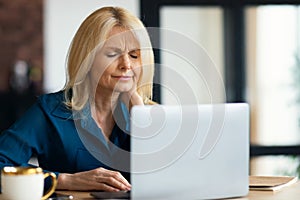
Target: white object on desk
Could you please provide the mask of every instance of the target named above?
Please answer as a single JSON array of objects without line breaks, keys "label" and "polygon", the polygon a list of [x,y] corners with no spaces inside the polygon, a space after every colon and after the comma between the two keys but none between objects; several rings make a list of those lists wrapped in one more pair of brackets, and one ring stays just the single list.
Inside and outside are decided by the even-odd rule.
[{"label": "white object on desk", "polygon": [[[0,196],[0,200],[42,200],[46,199],[54,192],[57,182],[55,173],[49,172],[44,173],[42,169],[38,167],[39,168],[27,167],[4,167],[1,172],[1,187],[2,193]],[[46,192],[43,197],[44,184],[45,178],[49,176],[51,177],[52,184],[50,189]]]}]

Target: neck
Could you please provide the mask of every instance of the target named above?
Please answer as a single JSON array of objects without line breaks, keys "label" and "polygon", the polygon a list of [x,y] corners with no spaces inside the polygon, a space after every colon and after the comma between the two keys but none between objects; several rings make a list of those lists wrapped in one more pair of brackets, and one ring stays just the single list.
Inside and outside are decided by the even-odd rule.
[{"label": "neck", "polygon": [[95,98],[91,100],[91,110],[92,116],[99,128],[101,128],[104,135],[107,141],[109,139],[112,129],[115,123],[113,116],[113,112],[116,106],[119,94],[114,94],[110,92],[105,92],[105,90],[101,90],[101,94],[100,92],[96,92],[94,97]]},{"label": "neck", "polygon": [[119,94],[120,93],[106,92],[102,89],[98,89],[95,93],[94,100],[93,98],[91,104],[97,111],[98,112],[102,113],[100,114],[111,113],[115,108],[118,100]]}]

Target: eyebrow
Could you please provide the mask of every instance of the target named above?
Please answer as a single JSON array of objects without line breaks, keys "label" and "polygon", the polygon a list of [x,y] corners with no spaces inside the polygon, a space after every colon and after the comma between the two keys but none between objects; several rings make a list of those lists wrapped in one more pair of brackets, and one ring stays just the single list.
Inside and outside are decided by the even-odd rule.
[{"label": "eyebrow", "polygon": [[[117,52],[123,52],[123,50],[117,47],[108,46],[103,48],[106,50],[113,50]],[[132,49],[131,49],[127,52],[138,51],[140,50],[140,48],[134,48]]]},{"label": "eyebrow", "polygon": [[104,50],[112,50],[120,52],[122,52],[122,49],[121,49],[117,47],[104,47]]}]

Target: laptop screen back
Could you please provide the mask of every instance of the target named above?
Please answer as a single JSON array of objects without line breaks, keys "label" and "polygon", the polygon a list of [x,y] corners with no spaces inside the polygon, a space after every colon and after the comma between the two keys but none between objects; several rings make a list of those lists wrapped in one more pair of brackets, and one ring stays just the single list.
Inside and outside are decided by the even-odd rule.
[{"label": "laptop screen back", "polygon": [[249,147],[249,108],[247,104],[241,103],[233,104],[199,105],[175,106],[137,106],[132,109],[131,128],[131,178],[132,188],[131,195],[132,199],[211,199],[233,197],[246,195],[248,191]]}]

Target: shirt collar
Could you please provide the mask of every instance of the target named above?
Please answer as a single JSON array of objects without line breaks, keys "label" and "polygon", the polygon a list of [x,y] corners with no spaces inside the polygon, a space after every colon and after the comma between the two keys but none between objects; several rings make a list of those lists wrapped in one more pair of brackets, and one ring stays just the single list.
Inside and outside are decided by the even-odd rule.
[{"label": "shirt collar", "polygon": [[[128,110],[126,105],[121,101],[118,101],[117,105],[114,111],[113,116],[115,120],[116,124],[122,131],[127,133],[127,135],[130,131],[130,114]],[[82,128],[88,129],[86,128],[91,127],[93,127],[95,124],[91,114],[90,104],[88,104],[80,111],[74,112],[73,115],[73,119],[76,120],[80,119]],[[93,130],[89,130],[89,131],[93,131],[94,129]]]},{"label": "shirt collar", "polygon": [[[85,127],[90,126],[93,121],[92,117],[91,116],[90,104],[88,102],[81,111],[74,111],[68,108],[67,107],[63,102],[62,102],[58,104],[58,106],[52,111],[52,115],[65,119],[80,120],[80,121],[82,128],[87,128]],[[130,114],[125,103],[119,100],[117,104],[116,108],[114,111],[114,117],[116,124],[120,129],[128,134],[129,134],[130,130]]]},{"label": "shirt collar", "polygon": [[[75,113],[73,116],[75,123],[81,127],[77,128],[79,131],[80,129],[81,134],[86,134],[87,132],[95,137],[93,138],[98,138],[101,142],[112,153],[116,150],[116,146],[120,146],[123,142],[129,133],[130,129],[130,118],[128,110],[126,106],[123,102],[119,101],[114,112],[114,117],[116,124],[113,129],[110,137],[110,141],[107,143],[105,139],[103,134],[92,117],[91,112],[90,105],[88,104],[79,112]],[[80,120],[75,120],[78,119]]]}]

